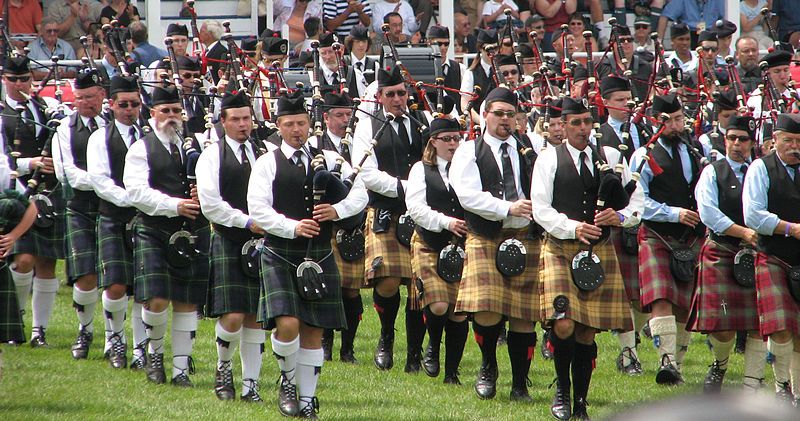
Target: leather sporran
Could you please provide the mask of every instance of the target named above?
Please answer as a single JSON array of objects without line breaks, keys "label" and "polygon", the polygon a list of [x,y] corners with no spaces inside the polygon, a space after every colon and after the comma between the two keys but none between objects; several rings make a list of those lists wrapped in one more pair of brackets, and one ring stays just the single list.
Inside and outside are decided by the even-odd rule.
[{"label": "leather sporran", "polygon": [[514,238],[508,238],[499,244],[496,254],[496,268],[501,274],[507,277],[517,276],[523,273],[526,267],[527,253],[526,249],[523,243]]},{"label": "leather sporran", "polygon": [[734,257],[734,264],[733,269],[734,279],[739,286],[746,288],[753,288],[755,285],[755,265],[756,251],[750,248],[742,248]]},{"label": "leather sporran", "polygon": [[254,239],[256,238],[246,241],[241,249],[240,260],[241,269],[246,276],[252,278],[258,278],[260,273],[259,271],[260,267],[260,247],[263,242],[263,239]]},{"label": "leather sporran", "polygon": [[399,242],[404,246],[408,248],[410,247],[411,239],[415,229],[416,224],[413,220],[410,215],[406,213],[402,215],[398,218],[398,223],[396,229],[396,237]]},{"label": "leather sporran", "polygon": [[356,230],[349,231],[342,229],[337,230],[335,237],[338,251],[340,256],[344,261],[349,262],[357,261],[365,256],[365,238],[363,230],[359,228],[355,229]]},{"label": "leather sporran", "polygon": [[55,213],[54,206],[49,197],[43,194],[38,194],[31,196],[30,200],[34,203],[37,209],[37,215],[34,224],[36,227],[43,228],[49,228],[54,224],[55,218]]},{"label": "leather sporran", "polygon": [[604,271],[598,256],[590,250],[581,250],[572,258],[571,271],[573,282],[577,288],[583,291],[594,291],[602,285],[605,279]]},{"label": "leather sporran", "polygon": [[640,225],[635,225],[637,226],[622,228],[621,231],[621,243],[622,249],[626,254],[636,256],[634,255],[638,255],[639,246],[638,243],[638,234]]},{"label": "leather sporran", "polygon": [[440,251],[437,261],[437,266],[436,270],[438,276],[448,283],[453,283],[460,282],[462,275],[466,254],[463,248],[456,244],[449,244]]},{"label": "leather sporran", "polygon": [[190,266],[194,258],[198,253],[195,247],[195,237],[188,231],[184,230],[180,230],[171,235],[169,239],[169,244],[167,250],[167,260],[170,265],[176,268],[186,268]]},{"label": "leather sporran", "polygon": [[789,268],[787,275],[787,282],[789,287],[789,291],[791,295],[796,302],[800,303],[800,266],[793,266]]},{"label": "leather sporran", "polygon": [[695,252],[691,249],[687,248],[675,248],[671,250],[670,257],[669,267],[674,279],[680,282],[687,283],[693,281],[695,278],[697,261]]}]

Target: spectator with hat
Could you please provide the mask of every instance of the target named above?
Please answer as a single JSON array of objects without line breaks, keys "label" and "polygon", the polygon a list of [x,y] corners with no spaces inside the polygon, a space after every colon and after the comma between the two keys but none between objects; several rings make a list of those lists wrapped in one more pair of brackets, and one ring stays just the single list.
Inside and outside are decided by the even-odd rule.
[{"label": "spectator with hat", "polygon": [[634,22],[634,46],[636,49],[641,48],[654,53],[654,43],[650,36],[652,32],[652,28],[650,20],[647,16],[637,16]]}]

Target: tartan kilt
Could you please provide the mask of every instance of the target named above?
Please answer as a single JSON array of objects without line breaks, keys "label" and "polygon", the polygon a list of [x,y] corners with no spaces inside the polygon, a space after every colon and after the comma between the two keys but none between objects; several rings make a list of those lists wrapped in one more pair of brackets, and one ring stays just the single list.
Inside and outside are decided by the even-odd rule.
[{"label": "tartan kilt", "polygon": [[736,283],[733,273],[733,258],[740,248],[722,245],[708,238],[701,249],[699,258],[700,266],[697,283],[692,300],[687,326],[688,330],[702,332],[757,330],[759,325],[756,288],[743,288]]},{"label": "tartan kilt", "polygon": [[260,290],[260,282],[258,278],[248,277],[241,268],[241,250],[244,243],[239,244],[229,239],[225,238],[217,232],[211,232],[209,292],[208,312],[211,317],[217,317],[227,313],[238,313],[255,314],[257,310]]},{"label": "tartan kilt", "polygon": [[613,245],[622,277],[627,297],[629,301],[637,301],[640,299],[639,280],[639,264],[638,255],[631,255],[625,252],[622,248],[622,228],[612,227],[609,240]]},{"label": "tartan kilt", "polygon": [[423,241],[419,235],[415,232],[412,237],[411,250],[411,260],[412,268],[415,278],[422,279],[423,291],[417,291],[416,286],[416,282],[412,283],[416,292],[416,297],[420,300],[421,308],[436,302],[447,302],[451,307],[455,307],[459,289],[460,282],[448,283],[441,279],[437,273],[437,265],[439,253],[432,249]]},{"label": "tartan kilt", "polygon": [[97,245],[98,259],[97,264],[98,284],[104,289],[116,284],[128,286],[128,295],[133,295],[134,277],[133,263],[134,257],[129,235],[125,230],[127,223],[107,216],[99,215],[97,219]]},{"label": "tartan kilt", "polygon": [[[169,238],[174,233],[146,225],[137,217],[134,223],[134,291],[135,301],[144,302],[154,298],[160,298],[189,304],[204,305],[206,301],[206,295],[208,287],[208,256],[202,253],[198,254],[187,268],[177,268],[170,265],[167,261],[166,256],[169,245]],[[198,250],[204,251],[198,244]]]},{"label": "tartan kilt", "polygon": [[335,238],[332,238],[331,245],[335,261],[340,273],[340,282],[342,288],[354,289],[358,289],[366,287],[364,267],[364,257],[351,262],[346,261],[342,259]]},{"label": "tartan kilt", "polygon": [[787,280],[787,266],[766,254],[759,252],[755,261],[756,275],[757,303],[759,318],[759,328],[761,336],[767,336],[783,330],[788,330],[795,337],[800,337],[800,304],[794,300],[789,292]]},{"label": "tartan kilt", "polygon": [[[365,259],[364,263],[366,280],[369,286],[374,286],[374,282],[385,277],[394,277],[410,279],[412,276],[410,249],[400,244],[396,236],[396,229],[399,215],[392,215],[390,227],[388,231],[376,234],[372,229],[373,220],[375,216],[375,209],[370,207],[367,211],[365,238]],[[383,262],[376,270],[372,271],[372,261],[378,257],[383,257]]]},{"label": "tartan kilt", "polygon": [[97,234],[96,229],[98,212],[84,213],[67,208],[66,213],[67,232],[66,241],[66,245],[68,252],[65,259],[67,278],[67,284],[71,286],[82,276],[97,273]]},{"label": "tartan kilt", "polygon": [[[455,312],[475,313],[484,311],[497,313],[513,318],[535,322],[540,320],[539,258],[541,245],[538,239],[534,240],[526,239],[528,227],[521,229],[503,229],[497,239],[489,239],[470,232],[467,236],[465,247],[467,257],[456,303]],[[504,276],[497,270],[495,262],[497,249],[501,242],[512,237],[516,238],[523,243],[527,251],[526,270],[519,276],[508,278]]]},{"label": "tartan kilt", "polygon": [[0,343],[5,343],[11,341],[22,343],[26,342],[23,321],[18,304],[15,285],[13,281],[7,264],[3,264],[0,270],[0,305],[0,335]]},{"label": "tartan kilt", "polygon": [[30,254],[36,256],[50,258],[58,260],[64,259],[66,250],[65,244],[66,228],[66,220],[65,216],[66,208],[66,202],[62,194],[62,189],[60,185],[48,195],[52,202],[55,216],[53,225],[47,228],[40,228],[34,225],[15,242],[10,255],[23,254]]},{"label": "tartan kilt", "polygon": [[306,252],[306,241],[282,239],[270,236],[265,241],[261,256],[261,282],[257,318],[265,329],[270,330],[276,327],[275,318],[282,316],[292,316],[311,326],[328,329],[341,329],[346,327],[346,323],[338,271],[329,243],[314,247],[311,253],[311,258],[320,265],[327,288],[327,295],[318,300],[312,301],[303,300],[297,290],[296,268],[304,259]]},{"label": "tartan kilt", "polygon": [[547,235],[542,246],[539,280],[541,291],[542,320],[552,319],[554,298],[562,295],[570,299],[566,317],[580,324],[600,330],[615,330],[628,331],[633,329],[630,313],[630,307],[613,245],[607,240],[593,247],[593,251],[599,258],[606,278],[602,285],[594,291],[581,291],[572,280],[571,267],[573,256],[588,247],[576,240],[560,240]]},{"label": "tartan kilt", "polygon": [[[683,283],[675,281],[669,268],[670,252],[664,242],[653,234],[649,228],[642,224],[639,230],[638,240],[639,244],[639,263],[640,301],[643,312],[650,313],[650,304],[659,299],[664,299],[670,302],[675,306],[685,310],[689,310],[696,281]],[[696,237],[690,236],[688,244],[694,243],[692,249],[699,253],[700,241],[695,241]],[[669,237],[664,237],[673,247],[680,244]]]}]

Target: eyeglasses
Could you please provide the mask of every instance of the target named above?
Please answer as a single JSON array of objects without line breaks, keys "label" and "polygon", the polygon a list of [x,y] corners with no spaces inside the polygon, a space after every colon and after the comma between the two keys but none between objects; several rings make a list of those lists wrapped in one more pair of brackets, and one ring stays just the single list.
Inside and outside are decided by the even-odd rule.
[{"label": "eyeglasses", "polygon": [[494,110],[490,112],[495,116],[500,118],[505,117],[510,118],[514,118],[516,115],[516,111],[511,110],[507,111],[501,110]]},{"label": "eyeglasses", "polygon": [[13,83],[18,82],[26,82],[30,81],[31,77],[32,76],[5,76],[8,81]]},{"label": "eyeglasses", "polygon": [[619,42],[624,44],[633,42],[633,38],[631,37],[619,37]]},{"label": "eyeglasses", "polygon": [[135,101],[121,101],[116,103],[117,106],[122,109],[132,108],[136,108],[140,106],[141,106],[141,102]]},{"label": "eyeglasses", "polygon": [[585,24],[582,22],[578,21],[574,21],[569,23],[569,26],[582,26]]},{"label": "eyeglasses", "polygon": [[515,76],[519,74],[518,70],[510,70],[506,71],[502,71],[501,74],[505,77],[511,76]]},{"label": "eyeglasses", "polygon": [[650,28],[650,25],[646,24],[635,24],[634,27],[637,30],[642,29],[646,29]]},{"label": "eyeglasses", "polygon": [[454,136],[444,136],[436,137],[433,139],[439,140],[446,143],[453,142],[459,142],[461,139],[461,137],[457,135],[452,135]]},{"label": "eyeglasses", "polygon": [[594,119],[591,117],[585,117],[587,118],[579,119],[574,119],[569,122],[570,125],[574,127],[580,127],[582,124],[591,125],[594,123]]},{"label": "eyeglasses", "polygon": [[544,25],[540,25],[530,28],[535,31],[540,31],[545,29]]},{"label": "eyeglasses", "polygon": [[385,91],[384,94],[387,98],[393,98],[396,96],[400,97],[404,97],[407,95],[407,91],[403,90],[398,90],[396,91]]},{"label": "eyeglasses", "polygon": [[718,50],[718,48],[717,47],[703,46],[702,49],[707,52],[717,52]]},{"label": "eyeglasses", "polygon": [[436,43],[438,46],[443,47],[447,47],[451,44],[450,43],[449,41],[443,41]]},{"label": "eyeglasses", "polygon": [[162,108],[158,111],[165,114],[171,114],[169,113],[176,114],[181,114],[183,111],[183,109],[179,107],[174,107],[176,108]]},{"label": "eyeglasses", "polygon": [[737,136],[733,134],[726,134],[726,139],[732,142],[738,141],[743,143],[751,141],[753,139],[749,136]]},{"label": "eyeglasses", "polygon": [[55,33],[59,33],[59,30],[57,29],[47,29],[43,31],[46,33],[51,33],[49,34]]},{"label": "eyeglasses", "polygon": [[185,80],[188,79],[193,79],[201,77],[199,72],[196,73],[192,72],[184,72],[186,73],[181,73],[181,78]]}]

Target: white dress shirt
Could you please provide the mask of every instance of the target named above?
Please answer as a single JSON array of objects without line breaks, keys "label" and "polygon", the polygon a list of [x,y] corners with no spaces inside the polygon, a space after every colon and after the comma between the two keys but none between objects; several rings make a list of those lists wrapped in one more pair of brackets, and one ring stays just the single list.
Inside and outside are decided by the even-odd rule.
[{"label": "white dress shirt", "polygon": [[[289,159],[293,159],[293,155],[298,150],[282,141],[279,152],[271,152],[261,156],[255,163],[249,182],[247,200],[251,218],[268,233],[283,238],[292,239],[296,238],[295,229],[300,222],[277,212],[273,207],[273,194],[272,187],[276,174],[276,166],[275,153],[281,153]],[[369,198],[359,175],[356,180],[347,197],[339,203],[333,205],[339,220],[355,215],[366,207]],[[325,158],[327,168],[332,168],[335,164],[340,155],[331,151],[321,151]],[[342,178],[349,177],[353,171],[350,165],[344,161],[342,165]],[[303,154],[303,162],[308,170],[308,157]]]},{"label": "white dress shirt", "polygon": [[[22,157],[16,159],[17,170],[16,170],[19,176],[23,176],[32,172],[30,165],[30,161],[33,157]],[[54,98],[46,97],[42,97],[38,99],[49,109],[56,109],[60,104]],[[15,109],[19,103],[8,95],[4,98],[10,109]],[[39,115],[34,104],[29,100],[26,105],[36,120],[39,116]],[[42,126],[37,125],[33,128],[37,137],[38,137],[43,129]],[[67,115],[72,113],[68,107],[64,107]],[[41,123],[45,125],[46,121],[39,121]],[[0,120],[0,130],[2,127],[2,123]],[[8,139],[9,143],[13,141],[13,139]]]},{"label": "white dress shirt", "polygon": [[[128,193],[124,187],[116,185],[114,181],[111,177],[111,168],[106,141],[106,131],[110,128],[104,127],[97,130],[90,136],[87,147],[87,170],[92,188],[100,198],[117,206],[122,207],[129,207],[133,206],[128,197]],[[130,127],[115,119],[115,124],[123,140],[129,149],[136,139],[130,137]],[[140,132],[136,137],[141,136]]]},{"label": "white dress shirt", "polygon": [[[350,56],[350,60],[351,66],[353,66],[357,89],[358,90],[357,95],[359,98],[363,98],[366,92],[366,89],[368,85],[365,77],[364,73],[368,70],[366,66],[366,55],[360,61],[356,56],[351,53]],[[357,63],[361,63],[361,70],[358,69]]]},{"label": "white dress shirt", "polygon": [[[406,203],[408,211],[415,223],[419,226],[427,230],[434,232],[440,232],[449,228],[451,222],[457,219],[450,217],[439,211],[434,210],[427,204],[427,186],[425,178],[425,164],[421,161],[414,164],[410,170],[406,195]],[[446,187],[450,186],[446,168],[448,161],[437,156],[436,158],[438,171],[443,180]]]},{"label": "white dress shirt", "polygon": [[[337,153],[341,154],[341,142],[342,138],[337,135],[326,129],[325,133],[328,137],[335,147]],[[320,142],[317,136],[313,136],[308,139],[308,145],[317,149],[321,149]]]},{"label": "white dress shirt", "polygon": [[[57,129],[52,145],[52,155],[56,178],[63,184],[67,183],[74,189],[85,191],[91,191],[93,188],[87,171],[79,168],[75,165],[72,152],[71,131],[70,123],[71,117],[65,117],[61,121]],[[98,129],[105,126],[105,121],[99,116],[95,116],[94,119]],[[79,116],[82,124],[88,129],[89,125],[89,117]]]},{"label": "white dress shirt", "polygon": [[[198,160],[196,168],[197,184],[197,190],[202,212],[209,221],[227,227],[245,228],[250,217],[240,210],[233,207],[221,197],[219,181],[220,167],[220,160],[219,147],[209,147],[204,150]],[[241,165],[241,145],[245,144],[245,153],[252,166],[257,161],[250,142],[241,143],[225,135],[225,142]]]},{"label": "white dress shirt", "polygon": [[[397,184],[397,178],[388,174],[387,172],[379,170],[377,159],[374,154],[370,154],[362,166],[359,176],[367,189],[387,197],[394,198],[398,197]],[[352,162],[359,162],[365,154],[371,147],[371,142],[374,135],[372,128],[372,119],[368,117],[359,120],[355,130],[351,154]],[[397,133],[399,123],[394,119],[386,130],[393,130]],[[404,124],[407,132],[411,137],[411,123],[408,118],[404,118]],[[406,180],[402,180],[403,186],[405,187]],[[385,117],[386,113],[380,114]],[[412,139],[408,139],[409,143]]]},{"label": "white dress shirt", "polygon": [[[566,240],[575,239],[575,231],[580,221],[569,219],[567,215],[559,212],[552,207],[554,182],[558,163],[556,148],[547,148],[538,156],[533,170],[531,191],[534,220],[540,225],[551,235],[559,239]],[[618,212],[624,216],[623,227],[629,227],[638,224],[644,209],[644,198],[641,187],[638,183],[627,207]],[[580,155],[581,151],[566,142],[567,149],[578,172],[580,172]],[[604,147],[603,151],[609,163],[619,162],[620,154],[618,150],[612,147]],[[583,150],[587,153],[586,164],[593,175],[595,170],[593,163],[593,152],[588,147]],[[622,174],[622,182],[624,187],[631,179],[631,175],[627,164],[622,157],[625,168]]]},{"label": "white dress shirt", "polygon": [[[150,170],[147,160],[147,152],[144,141],[138,141],[128,148],[123,179],[131,204],[147,215],[155,216],[178,217],[178,205],[186,198],[173,197],[151,187],[149,181]],[[159,137],[160,144],[170,153],[170,142]],[[179,142],[174,144],[181,150],[181,144]]]}]

